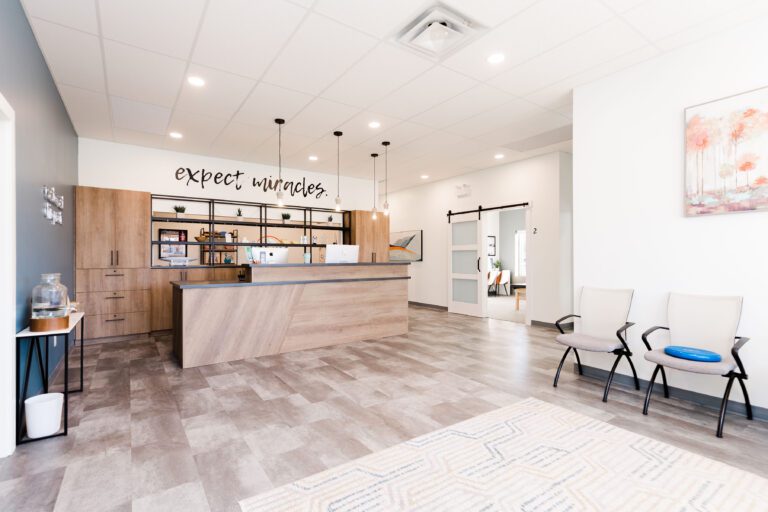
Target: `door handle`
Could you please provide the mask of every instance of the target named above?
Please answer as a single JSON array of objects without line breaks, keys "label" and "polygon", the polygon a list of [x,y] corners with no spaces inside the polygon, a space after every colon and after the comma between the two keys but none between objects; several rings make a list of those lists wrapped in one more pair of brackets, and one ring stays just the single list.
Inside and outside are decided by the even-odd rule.
[{"label": "door handle", "polygon": [[114,264],[114,251],[112,250],[110,250],[110,266],[113,266]]},{"label": "door handle", "polygon": [[119,265],[119,250],[114,251],[116,252],[116,265],[120,266]]},{"label": "door handle", "polygon": [[477,271],[480,272],[481,272],[480,265],[480,257],[478,257],[477,260]]}]

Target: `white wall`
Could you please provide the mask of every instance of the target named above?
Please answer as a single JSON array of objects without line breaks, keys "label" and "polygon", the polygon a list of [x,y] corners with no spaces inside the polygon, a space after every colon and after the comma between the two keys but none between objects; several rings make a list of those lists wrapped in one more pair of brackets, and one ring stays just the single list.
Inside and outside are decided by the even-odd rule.
[{"label": "white wall", "polygon": [[[750,377],[748,383],[753,403],[768,408],[768,269],[767,213],[746,213],[693,218],[683,217],[684,107],[768,85],[768,68],[765,64],[765,51],[768,46],[768,22],[760,21],[671,53],[580,88],[574,92],[574,278],[576,293],[583,285],[636,288],[630,320],[638,323],[631,331],[630,343],[641,378],[649,378],[653,367],[645,362],[640,334],[651,325],[666,325],[666,303],[669,290],[708,294],[743,294],[744,306],[739,334],[753,338],[741,352]],[[721,396],[726,379],[671,372],[670,385]],[[586,364],[608,368],[613,358],[585,354]],[[741,400],[741,394],[735,385],[732,397]],[[622,373],[630,373],[622,364]]]},{"label": "white wall", "polygon": [[[85,186],[137,190],[160,194],[271,203],[276,203],[275,191],[266,192],[252,186],[252,180],[270,176],[277,178],[277,168],[273,166],[149,148],[90,139],[80,138],[79,143],[79,184]],[[320,199],[313,194],[306,197],[285,195],[285,204],[292,205],[333,208],[336,195],[336,175],[309,172],[283,168],[283,180],[301,180],[306,177],[307,183],[321,183],[326,192]],[[240,190],[210,181],[203,188],[198,184],[186,185],[186,181],[178,181],[174,175],[179,167],[216,172],[233,173],[239,170],[244,173],[237,181],[243,185]],[[371,209],[372,180],[341,177],[342,209]]]},{"label": "white wall", "polygon": [[[441,306],[448,304],[448,251],[447,244],[448,224],[446,215],[449,210],[458,211],[476,208],[480,205],[490,207],[526,202],[531,203],[531,226],[537,228],[537,234],[531,234],[528,240],[529,257],[528,262],[529,276],[534,275],[539,279],[535,282],[529,281],[530,319],[551,323],[571,309],[571,282],[563,283],[562,266],[570,268],[570,249],[561,252],[561,190],[560,181],[570,177],[570,168],[560,168],[570,157],[557,152],[526,160],[471,173],[390,194],[392,231],[424,229],[424,261],[412,264],[410,269],[409,300]],[[457,198],[455,187],[461,184],[470,185],[472,193],[469,197]],[[565,265],[560,262],[562,258],[568,259]]]}]

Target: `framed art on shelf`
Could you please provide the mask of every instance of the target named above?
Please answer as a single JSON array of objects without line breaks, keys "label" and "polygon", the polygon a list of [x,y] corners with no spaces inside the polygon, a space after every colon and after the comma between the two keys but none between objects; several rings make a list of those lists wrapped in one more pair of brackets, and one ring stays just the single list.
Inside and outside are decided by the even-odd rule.
[{"label": "framed art on shelf", "polygon": [[[188,254],[187,245],[175,244],[159,244],[159,258],[186,257]],[[188,230],[168,229],[159,229],[159,241],[176,242],[186,242],[188,239]]]},{"label": "framed art on shelf", "polygon": [[407,261],[414,262],[423,261],[423,230],[412,230],[410,231],[396,232],[390,233],[389,256],[390,261]]},{"label": "framed art on shelf", "polygon": [[487,240],[487,255],[490,256],[496,256],[496,236],[492,235],[488,235]]}]

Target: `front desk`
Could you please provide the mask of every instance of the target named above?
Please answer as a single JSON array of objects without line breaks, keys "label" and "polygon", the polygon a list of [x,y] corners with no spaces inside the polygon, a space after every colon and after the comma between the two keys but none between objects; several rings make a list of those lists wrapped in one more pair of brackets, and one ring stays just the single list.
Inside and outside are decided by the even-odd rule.
[{"label": "front desk", "polygon": [[174,352],[183,368],[192,367],[403,334],[408,333],[408,263],[246,265],[246,282],[216,281],[173,282],[173,310]]}]

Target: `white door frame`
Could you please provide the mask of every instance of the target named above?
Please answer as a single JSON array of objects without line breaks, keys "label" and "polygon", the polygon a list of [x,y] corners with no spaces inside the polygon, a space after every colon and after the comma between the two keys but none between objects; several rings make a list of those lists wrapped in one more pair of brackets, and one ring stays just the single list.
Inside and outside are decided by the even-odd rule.
[{"label": "white door frame", "polygon": [[[448,251],[449,255],[448,288],[448,308],[450,312],[475,316],[483,318],[487,316],[487,264],[486,233],[484,220],[478,218],[477,213],[463,214],[453,215],[448,226]],[[477,303],[454,301],[453,296],[453,279],[464,280],[476,280]],[[453,225],[462,222],[476,222],[476,238],[475,243],[463,245],[453,245]],[[477,268],[473,266],[470,274],[453,272],[453,251],[475,251],[477,256]]]},{"label": "white door frame", "polygon": [[15,317],[16,307],[16,221],[15,112],[0,92],[0,232],[13,233],[8,244],[0,245],[0,275],[7,285],[0,287],[0,457],[6,457],[15,451],[16,372],[16,351],[15,347],[16,321]]}]

